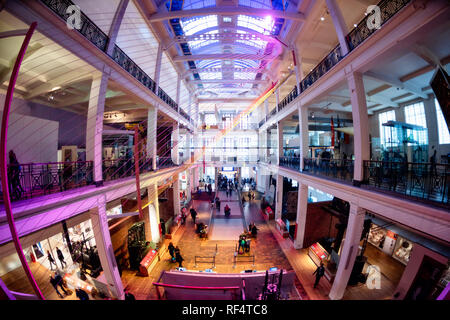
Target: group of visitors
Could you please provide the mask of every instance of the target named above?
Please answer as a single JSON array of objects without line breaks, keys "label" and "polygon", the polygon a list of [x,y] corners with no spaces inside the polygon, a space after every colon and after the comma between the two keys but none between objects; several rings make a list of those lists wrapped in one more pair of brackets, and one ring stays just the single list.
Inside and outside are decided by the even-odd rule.
[{"label": "group of visitors", "polygon": [[[66,267],[67,265],[67,264],[64,259],[64,256],[61,250],[57,247],[56,248],[56,252],[62,268]],[[53,270],[53,263],[57,269],[57,265],[55,261],[55,260],[49,251],[47,249],[47,257],[49,261],[51,270]]]},{"label": "group of visitors", "polygon": [[174,246],[172,242],[170,242],[168,248],[169,253],[171,257],[171,262],[177,262],[179,265],[179,267],[182,267],[182,261],[184,261],[183,257],[181,256],[181,252],[179,247],[178,246]]},{"label": "group of visitors", "polygon": [[[238,251],[237,249],[238,254],[242,254],[250,252],[250,244],[251,240],[248,234],[249,233],[244,232],[239,236],[238,245]],[[242,251],[241,253],[241,249],[242,247]]]}]

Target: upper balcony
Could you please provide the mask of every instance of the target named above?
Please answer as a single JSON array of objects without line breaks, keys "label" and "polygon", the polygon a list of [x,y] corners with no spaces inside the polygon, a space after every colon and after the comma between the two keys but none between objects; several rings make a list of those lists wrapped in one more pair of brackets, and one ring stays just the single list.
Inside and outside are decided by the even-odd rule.
[{"label": "upper balcony", "polygon": [[[81,11],[81,26],[79,29],[75,29],[78,33],[102,52],[141,84],[149,90],[163,103],[180,116],[191,125],[193,125],[193,119],[183,110],[177,104],[161,87],[157,87],[156,82],[132,59],[116,44],[115,44],[111,54],[107,53],[107,47],[110,40],[107,34],[104,32],[91,20]],[[74,4],[71,0],[64,1],[60,0],[56,1],[41,0],[40,3],[50,10],[66,23],[70,17],[70,15],[67,10],[69,6],[74,5]]]}]

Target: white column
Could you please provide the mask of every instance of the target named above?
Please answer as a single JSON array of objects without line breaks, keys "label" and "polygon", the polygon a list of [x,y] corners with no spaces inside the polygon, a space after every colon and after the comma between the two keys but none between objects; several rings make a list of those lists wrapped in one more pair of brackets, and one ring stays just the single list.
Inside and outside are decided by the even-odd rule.
[{"label": "white column", "polygon": [[369,133],[369,128],[368,115],[365,92],[362,74],[354,72],[347,75],[347,80],[351,97],[353,123],[354,129],[354,153],[355,157],[354,166],[354,180],[356,184],[363,180],[363,173],[364,169],[363,164],[363,160],[369,160],[370,156]]},{"label": "white column", "polygon": [[179,175],[177,172],[174,176],[173,187],[173,198],[174,216],[175,216],[179,215],[181,213],[180,198],[179,176]]},{"label": "white column", "polygon": [[[157,243],[161,240],[160,236],[159,227],[160,219],[159,210],[158,193],[158,189],[157,182],[151,184],[147,187],[148,199],[149,204],[145,219],[147,223],[145,224],[146,239],[155,243]],[[155,210],[154,215],[151,212],[152,207]]]},{"label": "white column", "polygon": [[158,48],[155,66],[154,79],[156,86],[156,94],[158,94],[158,90],[160,82],[160,73],[161,69],[162,57],[163,48],[161,43],[158,44]]},{"label": "white column", "polygon": [[332,19],[338,38],[341,47],[341,51],[342,55],[346,55],[349,51],[349,48],[345,38],[348,33],[348,30],[344,19],[340,9],[336,1],[337,0],[325,0]]},{"label": "white column", "polygon": [[307,106],[302,106],[300,101],[297,106],[298,107],[299,125],[299,150],[300,160],[300,171],[304,171],[304,159],[308,157],[309,147],[309,135],[308,114],[308,110]]},{"label": "white column", "polygon": [[116,261],[113,247],[111,241],[106,214],[106,203],[105,198],[99,196],[98,207],[90,210],[90,215],[97,248],[101,264],[105,278],[112,296],[122,300],[124,299],[123,286],[120,276]]},{"label": "white column", "polygon": [[358,252],[365,216],[365,210],[352,203],[351,202],[350,211],[347,228],[345,235],[345,240],[341,251],[337,273],[329,294],[330,299],[336,300],[342,299],[344,295]]},{"label": "white column", "polygon": [[284,156],[283,149],[283,125],[280,120],[277,125],[277,130],[278,146],[277,150],[278,150],[276,154],[277,154],[277,158],[276,162],[278,166],[280,163],[280,157],[282,157]]},{"label": "white column", "polygon": [[280,88],[277,88],[275,92],[276,104],[275,108],[277,111],[278,113],[278,106],[280,102],[280,99],[279,94]]},{"label": "white column", "polygon": [[300,83],[304,77],[303,70],[301,64],[301,58],[297,47],[295,44],[291,47],[293,47],[292,51],[294,63],[294,70],[296,77],[297,92],[300,93]]},{"label": "white column", "polygon": [[269,103],[267,98],[264,102],[264,104],[265,118],[267,121],[267,117],[269,113]]},{"label": "white column", "polygon": [[96,185],[100,187],[103,183],[102,170],[102,139],[103,127],[104,107],[108,81],[108,76],[106,72],[95,74],[91,86],[90,95],[88,105],[86,136],[86,161],[93,161],[94,169],[94,180]]},{"label": "white column", "polygon": [[282,215],[282,211],[283,193],[283,177],[282,175],[278,173],[277,175],[276,190],[276,202],[275,215],[275,219],[280,219]]},{"label": "white column", "polygon": [[297,213],[296,220],[297,228],[297,232],[296,237],[294,241],[294,249],[300,249],[304,248],[304,243],[305,229],[307,213],[308,197],[308,186],[304,184],[299,182],[298,194]]},{"label": "white column", "polygon": [[172,161],[177,165],[181,164],[180,163],[179,158],[179,130],[178,123],[176,122],[173,123],[172,138]]},{"label": "white column", "polygon": [[108,36],[108,42],[106,52],[109,56],[113,56],[113,51],[115,46],[118,33],[125,13],[129,2],[129,0],[121,0],[116,10],[116,12],[112,22],[111,25]]},{"label": "white column", "polygon": [[158,111],[157,107],[151,106],[148,111],[147,128],[147,138],[146,153],[148,158],[152,160],[152,169],[156,171],[157,165],[156,167],[157,153],[157,115]]}]

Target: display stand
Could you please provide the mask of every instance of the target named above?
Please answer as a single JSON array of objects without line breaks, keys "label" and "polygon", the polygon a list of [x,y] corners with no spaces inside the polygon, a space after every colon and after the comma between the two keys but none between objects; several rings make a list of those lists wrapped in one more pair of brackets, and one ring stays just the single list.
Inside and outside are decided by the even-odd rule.
[{"label": "display stand", "polygon": [[289,231],[287,230],[286,225],[282,219],[277,219],[276,222],[276,229],[279,231],[283,238],[288,238],[289,236]]},{"label": "display stand", "polygon": [[275,218],[275,214],[269,205],[265,210],[261,210],[261,213],[263,217],[266,221],[271,220],[273,220]]},{"label": "display stand", "polygon": [[334,279],[336,274],[336,270],[330,270],[327,266],[327,262],[329,259],[329,255],[327,251],[317,242],[315,243],[309,247],[308,251],[308,255],[316,265],[317,266],[319,266],[321,262],[323,262],[325,267],[325,272],[324,276],[328,281],[333,282]]},{"label": "display stand", "polygon": [[154,250],[150,250],[147,254],[142,260],[139,267],[139,271],[141,276],[149,277],[148,276],[152,269],[159,260],[160,262],[160,258],[157,250],[153,249]]}]

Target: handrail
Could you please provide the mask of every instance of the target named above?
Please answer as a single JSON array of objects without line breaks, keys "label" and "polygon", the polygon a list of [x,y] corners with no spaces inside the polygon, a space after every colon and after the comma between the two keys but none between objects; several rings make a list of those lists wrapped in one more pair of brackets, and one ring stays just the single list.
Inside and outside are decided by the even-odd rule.
[{"label": "handrail", "polygon": [[186,289],[199,290],[239,290],[240,288],[239,286],[235,286],[225,287],[224,286],[220,287],[212,287],[192,286],[178,285],[159,283],[153,282],[152,284],[156,286],[174,288]]}]

